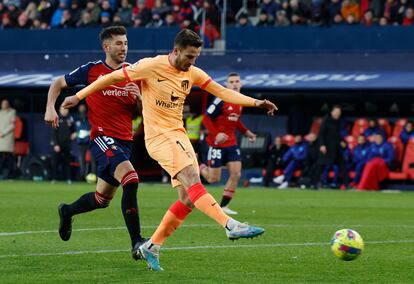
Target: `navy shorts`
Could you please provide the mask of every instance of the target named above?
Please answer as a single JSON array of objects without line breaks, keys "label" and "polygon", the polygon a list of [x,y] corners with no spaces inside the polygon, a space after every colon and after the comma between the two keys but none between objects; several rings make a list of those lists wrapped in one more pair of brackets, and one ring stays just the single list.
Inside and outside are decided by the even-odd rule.
[{"label": "navy shorts", "polygon": [[97,176],[105,181],[111,185],[118,187],[120,183],[114,178],[114,173],[117,166],[121,163],[125,161],[129,161],[131,155],[132,145],[132,141],[126,141],[106,136],[99,136],[90,142],[89,148],[97,164]]},{"label": "navy shorts", "polygon": [[208,155],[207,157],[208,161],[208,165],[213,168],[218,168],[222,166],[227,164],[228,162],[241,161],[240,148],[236,145],[234,146],[225,147],[221,148],[209,147]]}]

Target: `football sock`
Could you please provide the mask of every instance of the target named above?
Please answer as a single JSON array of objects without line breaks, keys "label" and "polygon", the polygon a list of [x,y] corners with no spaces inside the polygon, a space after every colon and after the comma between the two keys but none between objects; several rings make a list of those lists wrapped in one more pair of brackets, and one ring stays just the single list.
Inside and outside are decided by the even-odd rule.
[{"label": "football sock", "polygon": [[127,228],[131,239],[131,244],[133,248],[138,241],[142,240],[140,223],[137,196],[138,183],[139,181],[137,173],[135,171],[131,171],[123,176],[121,183],[123,190],[121,205],[122,212],[125,222]]},{"label": "football sock", "polygon": [[154,233],[151,238],[151,243],[158,245],[162,245],[166,238],[168,238],[180,225],[192,210],[192,209],[183,204],[180,200],[177,200],[168,210],[165,214],[160,224]]},{"label": "football sock", "polygon": [[188,188],[187,192],[190,199],[196,208],[211,218],[224,227],[225,227],[230,217],[225,214],[217,202],[212,195],[207,192],[204,187],[201,183],[196,183]]},{"label": "football sock", "polygon": [[228,205],[232,198],[235,192],[235,189],[227,188],[225,188],[224,191],[222,199],[220,205],[220,207],[224,207]]},{"label": "football sock", "polygon": [[97,192],[90,192],[83,195],[77,200],[71,204],[68,205],[64,207],[64,214],[67,214],[71,216],[91,211],[99,208],[103,208],[108,207],[111,200],[112,199]]}]

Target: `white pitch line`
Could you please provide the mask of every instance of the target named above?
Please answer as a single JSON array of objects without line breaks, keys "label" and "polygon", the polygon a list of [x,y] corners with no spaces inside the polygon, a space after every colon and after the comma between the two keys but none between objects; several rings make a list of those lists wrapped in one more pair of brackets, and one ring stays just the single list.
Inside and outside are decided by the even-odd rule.
[{"label": "white pitch line", "polygon": [[[369,224],[370,225],[356,224],[352,225],[336,224],[257,224],[264,227],[278,227],[282,228],[289,227],[293,228],[298,227],[342,227],[346,228],[359,227],[389,227],[410,228],[414,228],[414,225],[395,224],[391,225],[387,224],[379,224],[375,225]],[[0,232],[0,237],[5,236],[27,235],[34,234],[40,234],[57,233],[57,230],[40,230],[38,231],[28,231],[6,232]],[[87,228],[73,229],[74,232],[93,231],[102,231],[121,230],[125,230],[127,227],[96,227],[94,228]],[[186,227],[190,228],[193,227],[197,228],[208,227],[220,227],[215,224],[185,224],[179,227]],[[141,229],[154,229],[158,226],[152,225],[150,226],[142,226]]]},{"label": "white pitch line", "polygon": [[[168,250],[174,251],[177,250],[193,250],[216,249],[241,249],[258,248],[281,247],[322,246],[327,246],[330,244],[327,242],[310,242],[306,243],[273,243],[267,244],[245,245],[215,245],[195,246],[173,247],[168,247],[161,249],[165,251]],[[106,250],[84,251],[71,251],[51,253],[36,253],[22,254],[0,255],[0,259],[10,258],[27,257],[57,256],[72,255],[95,254],[112,253],[127,252],[131,251],[128,249],[115,249],[111,250]],[[364,242],[367,244],[389,244],[410,243],[414,243],[414,240],[387,240],[383,241],[372,241]]]}]

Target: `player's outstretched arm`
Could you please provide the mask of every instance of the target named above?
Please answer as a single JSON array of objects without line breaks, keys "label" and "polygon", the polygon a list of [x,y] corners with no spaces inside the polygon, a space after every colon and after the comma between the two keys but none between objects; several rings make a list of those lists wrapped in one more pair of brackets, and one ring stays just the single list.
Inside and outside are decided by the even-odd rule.
[{"label": "player's outstretched arm", "polygon": [[204,89],[208,92],[221,99],[226,102],[237,104],[243,106],[253,107],[257,107],[262,108],[268,110],[267,114],[272,116],[277,109],[276,105],[271,102],[267,100],[257,100],[222,86],[215,81],[211,81]]},{"label": "player's outstretched arm", "polygon": [[106,87],[126,80],[125,76],[124,71],[125,70],[122,69],[118,70],[101,77],[100,78],[78,92],[76,94],[77,97],[80,101],[93,93],[103,89]]},{"label": "player's outstretched arm", "polygon": [[63,89],[67,88],[67,84],[65,78],[62,76],[60,76],[52,83],[49,89],[48,94],[46,109],[44,119],[45,123],[53,127],[53,128],[57,128],[59,126],[59,122],[58,115],[55,109],[55,105],[56,101],[60,94]]}]

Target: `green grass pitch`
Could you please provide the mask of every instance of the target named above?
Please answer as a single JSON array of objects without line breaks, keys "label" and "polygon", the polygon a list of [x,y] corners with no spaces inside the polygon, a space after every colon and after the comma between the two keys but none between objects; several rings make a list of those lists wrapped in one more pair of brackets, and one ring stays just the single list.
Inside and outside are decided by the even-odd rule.
[{"label": "green grass pitch", "polygon": [[[120,209],[121,192],[117,193],[109,208],[77,216],[74,222],[74,231],[69,242],[62,242],[57,233],[57,205],[61,202],[72,202],[85,192],[94,191],[94,186],[85,184],[57,184],[26,182],[0,182],[0,283],[310,283],[414,283],[414,193],[349,192],[333,191],[273,190],[258,188],[239,188],[230,207],[238,212],[237,219],[265,227],[266,233],[259,238],[232,242],[226,239],[224,230],[207,217],[195,210],[177,232],[167,240],[161,252],[161,263],[166,272],[159,273],[148,271],[144,263],[133,261],[130,255],[130,245]],[[169,186],[157,184],[141,184],[139,192],[140,213],[144,236],[150,236],[166,210],[176,198],[176,193]],[[351,228],[359,232],[365,241],[365,251],[356,261],[346,262],[336,259],[330,251],[329,241],[335,231],[344,228]],[[209,191],[219,200],[222,191],[221,187],[208,187]]]}]

